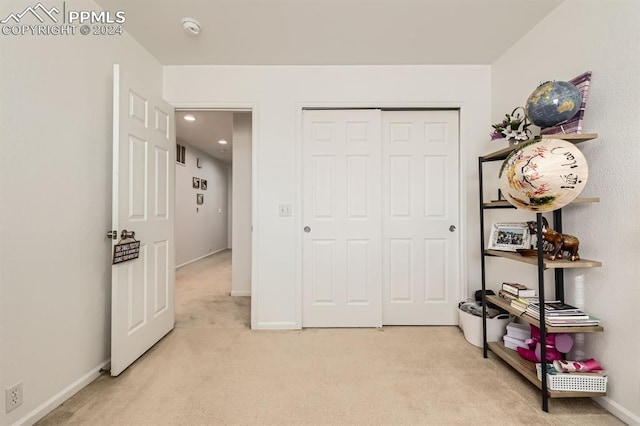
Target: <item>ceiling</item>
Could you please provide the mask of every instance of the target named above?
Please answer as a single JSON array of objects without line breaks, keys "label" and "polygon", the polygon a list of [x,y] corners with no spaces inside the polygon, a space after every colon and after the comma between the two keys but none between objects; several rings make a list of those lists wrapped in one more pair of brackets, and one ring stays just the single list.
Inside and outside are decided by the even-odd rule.
[{"label": "ceiling", "polygon": [[[491,64],[563,0],[179,0],[95,0],[103,9],[111,11],[123,10],[126,14],[125,29],[164,65],[373,65],[396,64]],[[202,25],[200,36],[190,36],[184,32],[180,21],[185,17],[196,18]]]},{"label": "ceiling", "polygon": [[[178,141],[196,148],[212,156],[225,162],[230,163],[232,159],[233,133],[233,112],[194,110],[189,111],[185,110],[176,111],[176,137]],[[195,117],[196,121],[188,121],[184,119],[184,115],[191,115]],[[225,145],[219,144],[218,140],[225,140],[229,143]]]},{"label": "ceiling", "polygon": [[[392,65],[415,64],[491,64],[503,53],[564,0],[179,0],[96,0],[99,6],[108,11],[126,11],[125,30],[164,65]],[[178,139],[226,162],[231,162],[233,112],[191,111],[197,121],[189,123],[182,118],[187,112],[177,112],[176,127]],[[185,16],[200,21],[203,31],[197,36],[187,35],[180,23]],[[227,140],[226,152],[221,152],[222,146],[216,142],[221,139]]]}]

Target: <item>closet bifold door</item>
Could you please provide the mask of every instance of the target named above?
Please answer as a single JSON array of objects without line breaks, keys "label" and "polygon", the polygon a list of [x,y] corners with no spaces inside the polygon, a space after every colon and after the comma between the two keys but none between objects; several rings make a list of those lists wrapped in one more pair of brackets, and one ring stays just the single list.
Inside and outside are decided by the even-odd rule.
[{"label": "closet bifold door", "polygon": [[459,114],[457,110],[419,110],[415,111],[382,111],[382,183],[383,309],[383,325],[456,325],[460,282],[459,163]]},{"label": "closet bifold door", "polygon": [[302,182],[302,256],[303,298],[302,327],[378,327],[382,325],[456,325],[460,283],[459,164],[458,110],[393,111],[369,110],[307,110],[303,112]]},{"label": "closet bifold door", "polygon": [[302,186],[302,258],[303,296],[302,327],[378,327],[382,326],[381,289],[381,181],[380,110],[303,110]]}]

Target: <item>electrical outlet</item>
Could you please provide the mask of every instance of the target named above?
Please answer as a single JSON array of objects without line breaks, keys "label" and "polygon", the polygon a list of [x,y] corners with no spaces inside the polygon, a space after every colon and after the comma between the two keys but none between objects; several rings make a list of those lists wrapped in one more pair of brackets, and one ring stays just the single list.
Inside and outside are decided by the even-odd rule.
[{"label": "electrical outlet", "polygon": [[11,387],[6,389],[6,412],[8,413],[19,406],[23,404],[23,383],[19,381],[19,383]]}]

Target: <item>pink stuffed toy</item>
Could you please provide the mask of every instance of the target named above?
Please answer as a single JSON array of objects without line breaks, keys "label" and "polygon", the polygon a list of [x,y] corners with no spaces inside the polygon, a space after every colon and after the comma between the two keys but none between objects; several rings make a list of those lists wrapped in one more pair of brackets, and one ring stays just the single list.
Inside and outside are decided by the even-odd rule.
[{"label": "pink stuffed toy", "polygon": [[[570,351],[573,345],[573,338],[568,334],[559,334],[547,333],[546,338],[546,360],[549,364],[555,360],[562,360],[563,358],[562,354]],[[541,340],[540,331],[538,327],[531,325],[531,339],[526,340],[525,342],[529,347],[529,349],[517,347],[518,354],[525,359],[534,362],[541,362]]]}]

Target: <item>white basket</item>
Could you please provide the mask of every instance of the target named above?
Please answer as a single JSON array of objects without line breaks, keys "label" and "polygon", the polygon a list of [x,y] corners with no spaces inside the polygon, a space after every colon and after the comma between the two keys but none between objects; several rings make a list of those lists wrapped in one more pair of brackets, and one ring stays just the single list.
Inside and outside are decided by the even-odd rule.
[{"label": "white basket", "polygon": [[[482,317],[473,315],[458,308],[459,326],[462,330],[465,338],[468,342],[478,347],[483,347],[483,338]],[[487,318],[487,341],[490,342],[501,341],[502,337],[505,333],[507,324],[512,321],[512,317],[507,314],[501,314],[493,318]]]},{"label": "white basket", "polygon": [[[596,392],[602,393],[606,392],[607,382],[607,376],[571,374],[561,373],[559,374],[547,374],[547,385],[548,389],[558,391]],[[541,375],[541,364],[537,362],[536,367],[538,380],[542,380]]]}]

